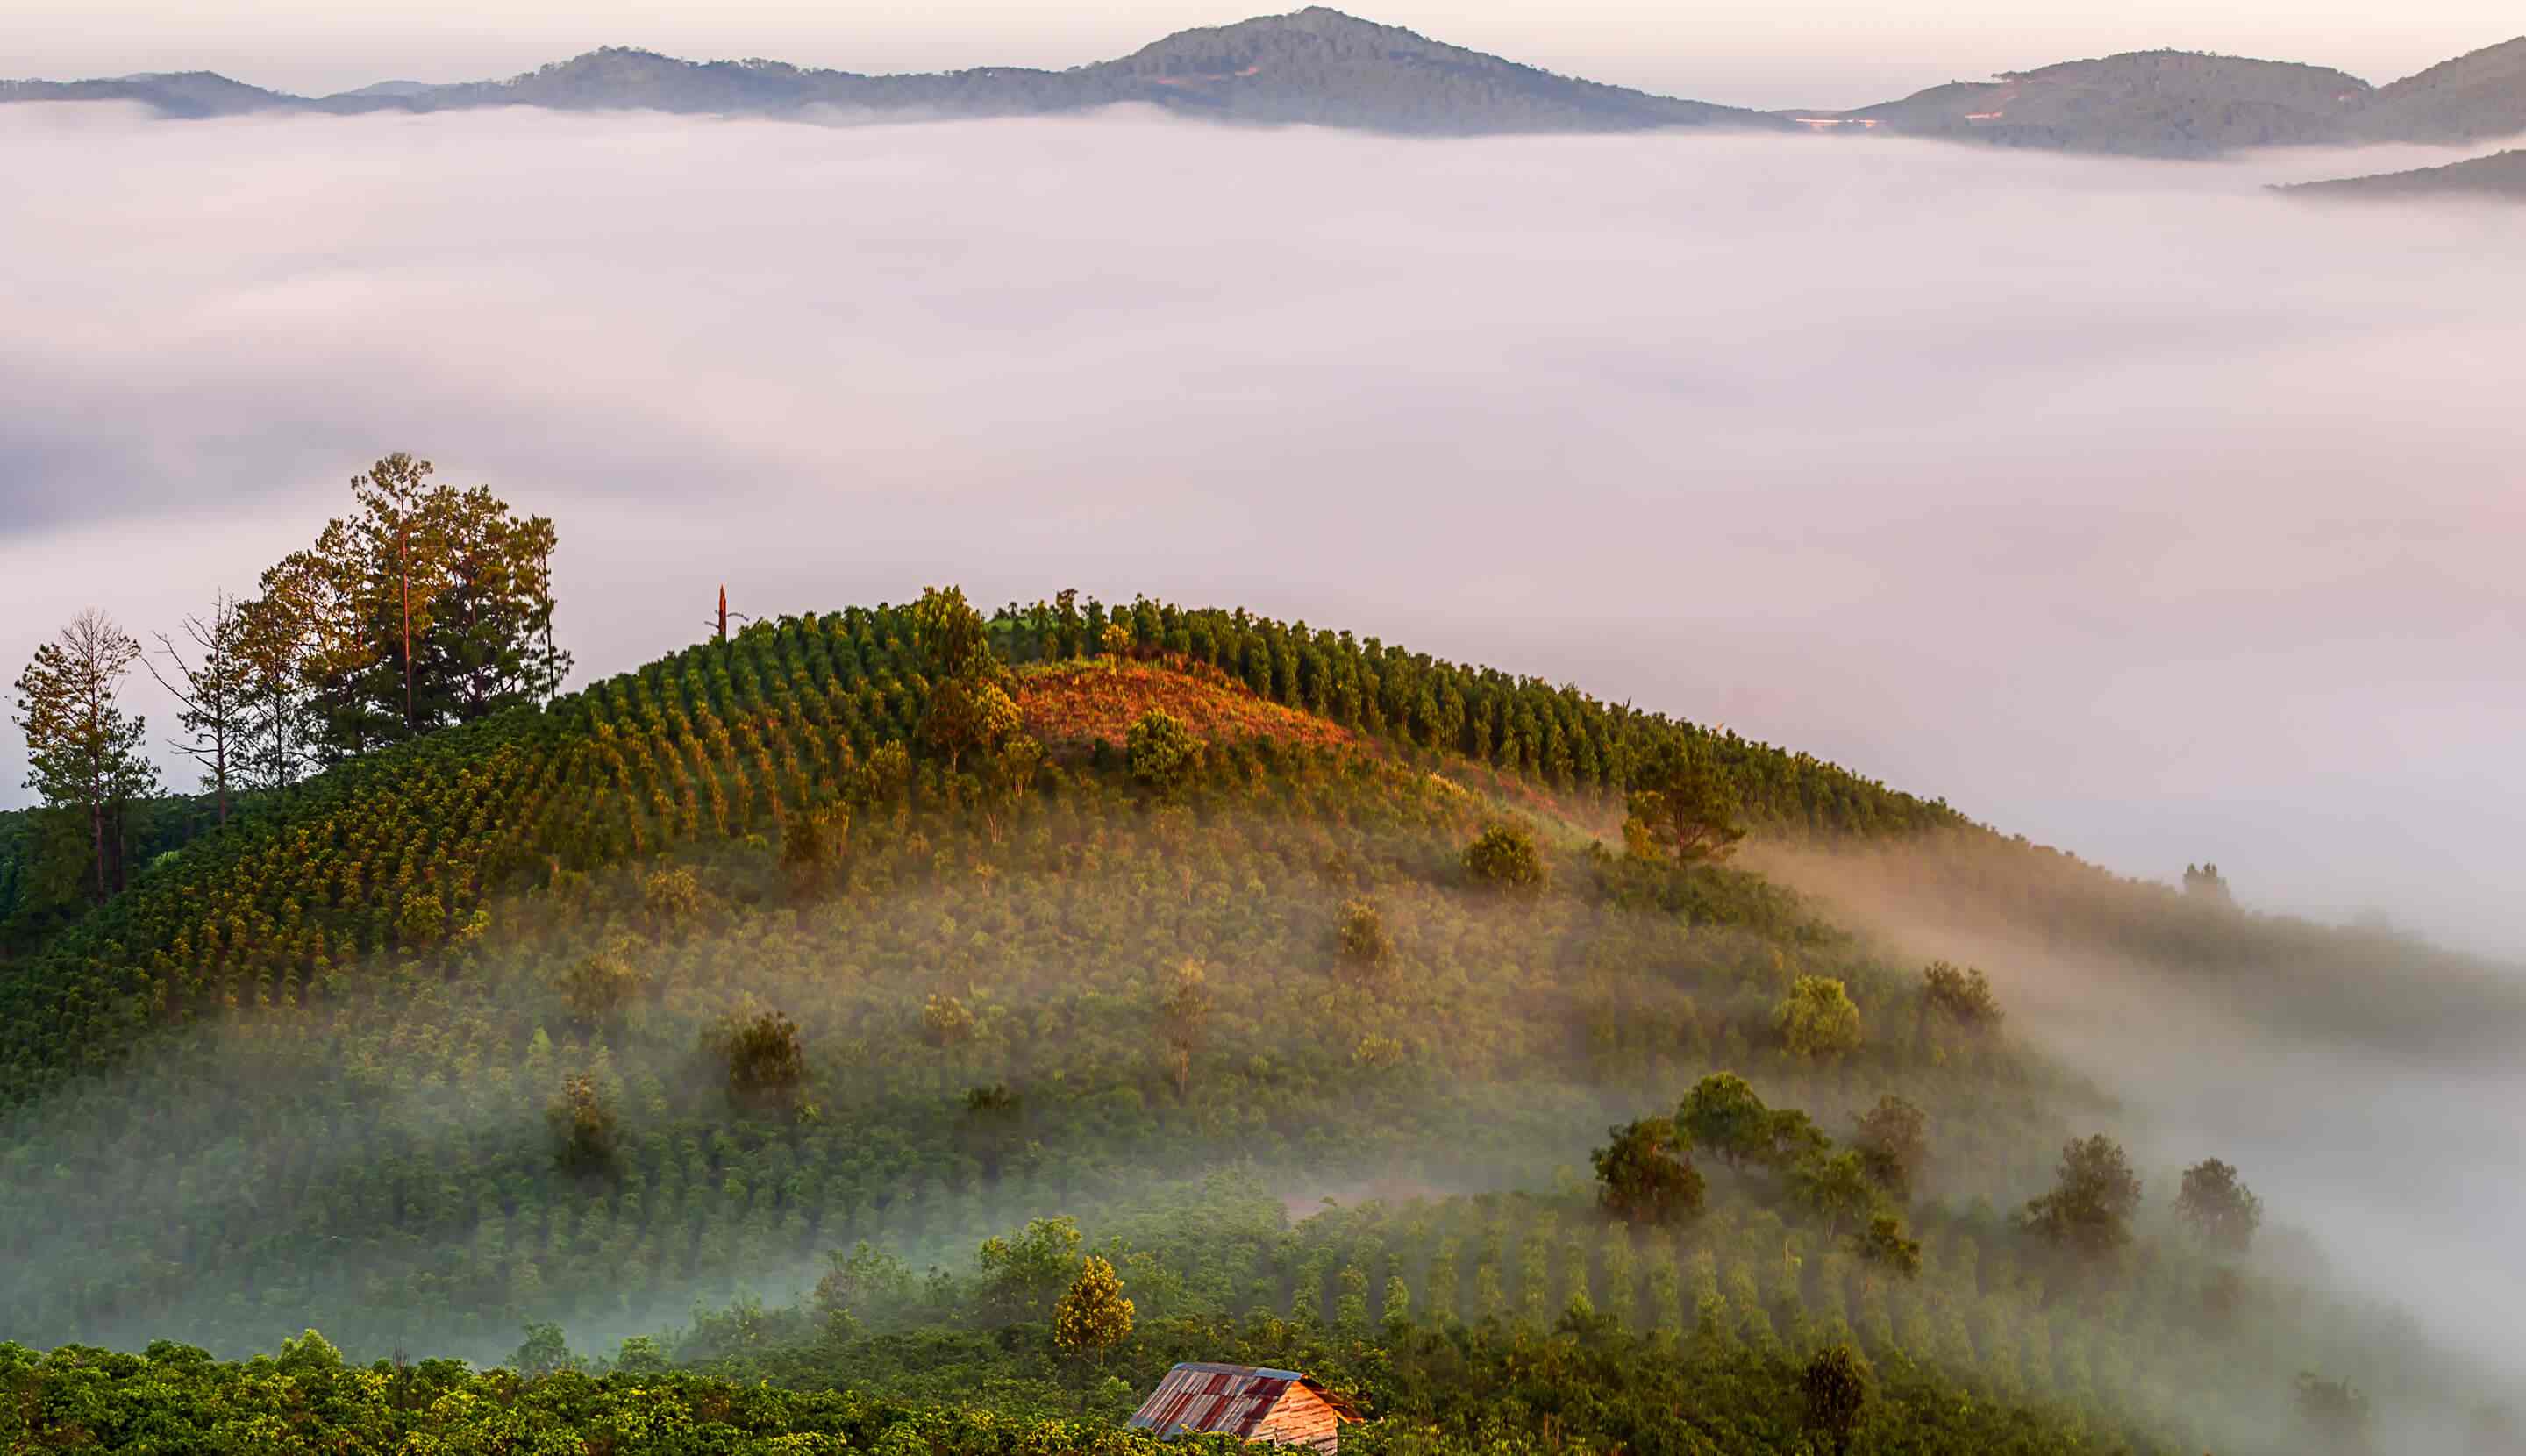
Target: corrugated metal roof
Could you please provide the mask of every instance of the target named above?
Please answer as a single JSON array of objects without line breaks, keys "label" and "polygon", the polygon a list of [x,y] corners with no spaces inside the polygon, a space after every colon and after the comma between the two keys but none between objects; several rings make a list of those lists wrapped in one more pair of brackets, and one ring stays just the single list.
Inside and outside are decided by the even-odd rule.
[{"label": "corrugated metal roof", "polygon": [[1166,1438],[1181,1433],[1225,1433],[1251,1440],[1257,1427],[1293,1384],[1303,1385],[1330,1402],[1341,1418],[1358,1419],[1356,1408],[1297,1371],[1187,1361],[1174,1366],[1126,1425]]}]

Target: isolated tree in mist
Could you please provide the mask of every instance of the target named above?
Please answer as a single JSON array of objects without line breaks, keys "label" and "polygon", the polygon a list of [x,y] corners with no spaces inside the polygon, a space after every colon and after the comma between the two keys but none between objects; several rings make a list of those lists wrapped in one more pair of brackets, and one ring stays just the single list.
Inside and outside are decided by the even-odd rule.
[{"label": "isolated tree in mist", "polygon": [[1003,1083],[970,1087],[965,1095],[965,1113],[959,1129],[961,1141],[983,1167],[985,1177],[995,1180],[1000,1177],[1008,1155],[1017,1148],[1023,1137],[1023,1098]]},{"label": "isolated tree in mist", "polygon": [[1546,882],[1547,873],[1531,829],[1521,824],[1501,820],[1486,826],[1467,848],[1462,859],[1467,876],[1477,883],[1511,890],[1535,890]]},{"label": "isolated tree in mist", "polygon": [[1336,937],[1341,960],[1358,975],[1364,977],[1373,973],[1388,959],[1391,946],[1377,906],[1367,897],[1355,897],[1345,902],[1339,912]]},{"label": "isolated tree in mist", "polygon": [[1625,843],[1637,857],[1671,858],[1681,865],[1713,862],[1727,858],[1747,833],[1740,822],[1739,799],[1731,781],[1702,749],[1677,738],[1661,745],[1649,762],[1635,774],[1627,804]]},{"label": "isolated tree in mist", "polygon": [[1997,1029],[2004,1017],[1984,973],[1978,969],[1960,968],[1944,961],[1934,961],[1923,969],[1922,989],[1924,1009],[1964,1029],[1980,1033]]},{"label": "isolated tree in mist", "polygon": [[749,1014],[730,1015],[705,1033],[705,1045],[720,1056],[726,1067],[728,1090],[732,1101],[742,1107],[794,1112],[800,1108],[808,1073],[800,1032],[794,1021],[779,1011],[766,1010]]},{"label": "isolated tree in mist", "polygon": [[617,1117],[590,1076],[575,1075],[567,1079],[561,1090],[547,1107],[547,1120],[556,1140],[556,1163],[568,1172],[597,1173],[612,1168],[616,1150]]},{"label": "isolated tree in mist", "polygon": [[1675,1120],[1693,1147],[1709,1149],[1732,1168],[1774,1165],[1781,1158],[1782,1118],[1768,1107],[1745,1079],[1732,1072],[1715,1072],[1701,1078],[1682,1101]]},{"label": "isolated tree in mist", "polygon": [[1797,977],[1786,998],[1774,1008],[1773,1025],[1792,1054],[1811,1060],[1832,1061],[1861,1045],[1862,1031],[1860,1013],[1841,980],[1822,977]]},{"label": "isolated tree in mist", "polygon": [[2262,1220],[2262,1200],[2238,1179],[2238,1169],[2213,1157],[2184,1171],[2176,1212],[2205,1247],[2240,1256],[2248,1249]]},{"label": "isolated tree in mist", "polygon": [[1073,1280],[1081,1268],[1080,1248],[1084,1237],[1075,1221],[1067,1216],[1032,1219],[1015,1237],[993,1236],[985,1239],[976,1252],[980,1280],[977,1295],[984,1313],[996,1324],[1040,1319],[1046,1308]]},{"label": "isolated tree in mist", "polygon": [[2027,1203],[2022,1218],[2025,1227],[2053,1244],[2093,1260],[2111,1257],[2130,1241],[2129,1221],[2139,1207],[2143,1185],[2120,1145],[2100,1133],[2069,1142],[2064,1148],[2053,1190]]},{"label": "isolated tree in mist", "polygon": [[1136,1303],[1123,1295],[1121,1280],[1107,1259],[1091,1255],[1085,1260],[1074,1281],[1059,1301],[1054,1311],[1054,1336],[1057,1347],[1068,1353],[1093,1353],[1100,1368],[1107,1352],[1128,1338],[1134,1327]]},{"label": "isolated tree in mist", "polygon": [[622,946],[611,949],[592,952],[575,961],[561,977],[561,988],[566,1002],[577,1021],[592,1027],[606,1020],[637,994],[643,983],[642,977],[628,959]]},{"label": "isolated tree in mist", "polygon": [[214,793],[218,823],[227,823],[232,789],[242,778],[248,753],[248,703],[254,677],[244,649],[245,619],[236,600],[224,594],[215,597],[210,620],[188,616],[180,626],[193,646],[190,659],[166,633],[157,634],[163,656],[169,661],[169,673],[142,657],[152,676],[179,706],[177,721],[185,735],[170,741],[170,747],[199,764],[205,784]]},{"label": "isolated tree in mist", "polygon": [[1866,1367],[1847,1346],[1835,1345],[1814,1355],[1801,1370],[1798,1381],[1804,1426],[1826,1449],[1838,1456],[1847,1452],[1870,1397]]},{"label": "isolated tree in mist", "polygon": [[128,805],[154,789],[157,770],[142,754],[146,720],[123,712],[118,697],[131,664],[141,656],[140,644],[101,612],[80,613],[52,640],[41,645],[16,682],[16,723],[25,733],[29,767],[25,785],[37,791],[46,807],[83,817],[91,846],[93,898],[101,903],[124,882],[123,842]]},{"label": "isolated tree in mist", "polygon": [[1907,1199],[1928,1158],[1927,1117],[1920,1108],[1898,1095],[1884,1094],[1874,1108],[1860,1119],[1853,1144],[1871,1180],[1895,1199]]},{"label": "isolated tree in mist", "polygon": [[1690,1140],[1669,1118],[1648,1118],[1609,1129],[1610,1144],[1592,1151],[1591,1157],[1599,1184],[1598,1203],[1610,1216],[1627,1222],[1665,1226],[1698,1214],[1704,1198],[1704,1180],[1690,1160]]}]

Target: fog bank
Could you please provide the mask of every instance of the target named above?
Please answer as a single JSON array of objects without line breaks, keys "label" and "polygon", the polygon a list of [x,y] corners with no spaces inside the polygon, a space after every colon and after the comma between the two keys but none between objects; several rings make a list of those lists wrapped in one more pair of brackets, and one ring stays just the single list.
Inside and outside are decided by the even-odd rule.
[{"label": "fog bank", "polygon": [[[95,604],[146,634],[310,536],[368,459],[407,447],[561,523],[562,628],[587,678],[692,639],[722,579],[741,611],[821,610],[956,578],[986,603],[1080,588],[1248,605],[1547,677],[1809,750],[2138,874],[2216,859],[2247,899],[2338,919],[2375,908],[2483,945],[2526,944],[2501,868],[2509,827],[2526,816],[2519,606],[2513,343],[2526,317],[2526,211],[2327,211],[2267,197],[2260,183],[2448,160],[2416,149],[2172,166],[1914,145],[1659,136],[1438,142],[1171,125],[1145,118],[859,126],[526,114],[158,125],[104,107],[14,107],[0,118],[17,183],[0,206],[0,281],[14,341],[0,361],[0,661],[12,672],[61,619]],[[24,802],[14,732],[0,777]]]}]

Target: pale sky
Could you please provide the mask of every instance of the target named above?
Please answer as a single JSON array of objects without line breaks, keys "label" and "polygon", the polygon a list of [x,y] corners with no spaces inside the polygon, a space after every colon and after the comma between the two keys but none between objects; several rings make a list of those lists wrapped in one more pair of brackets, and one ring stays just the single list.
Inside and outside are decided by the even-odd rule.
[{"label": "pale sky", "polygon": [[[641,46],[697,59],[755,56],[868,72],[951,69],[983,63],[1065,67],[1118,55],[1170,31],[1288,8],[1285,0],[1118,0],[1053,6],[1010,0],[935,0],[841,7],[819,0],[723,0],[707,6],[609,3],[603,0],[11,0],[0,35],[0,75],[58,78],[203,68],[275,88],[319,94],[390,78],[441,81],[504,76],[606,43]],[[2080,0],[2034,6],[1992,0],[1714,0],[1700,5],[1636,0],[1356,0],[1351,12],[1563,73],[1714,102],[1766,107],[1864,105],[1945,80],[2125,50],[2168,46],[2330,65],[2380,82],[2526,31],[2514,0],[2428,0],[2389,7],[2358,0]]]}]

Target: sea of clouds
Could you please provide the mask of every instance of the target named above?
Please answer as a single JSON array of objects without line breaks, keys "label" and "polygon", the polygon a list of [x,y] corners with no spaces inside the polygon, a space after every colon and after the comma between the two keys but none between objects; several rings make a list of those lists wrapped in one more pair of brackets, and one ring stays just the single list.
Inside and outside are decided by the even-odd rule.
[{"label": "sea of clouds", "polygon": [[[1686,135],[1443,141],[1216,127],[1123,113],[1080,120],[843,126],[531,113],[167,123],[107,106],[0,108],[0,660],[13,669],[72,612],[96,605],[148,635],[311,536],[369,459],[407,448],[561,524],[562,631],[587,678],[637,664],[695,637],[723,580],[740,611],[823,610],[957,579],[985,604],[1083,589],[1248,606],[1532,673],[1810,750],[2139,875],[2215,859],[2248,902],[2337,918],[2377,911],[2482,948],[2526,946],[2508,867],[2526,805],[2526,628],[2515,579],[2526,529],[2514,343],[2526,330],[2526,209],[2318,207],[2268,194],[2264,183],[2447,160],[2415,149],[2171,165],[1882,141]],[[18,742],[0,734],[0,803],[24,802]]]}]

